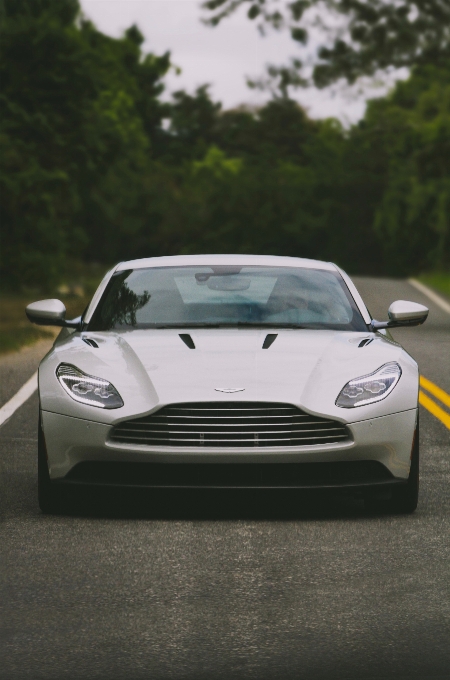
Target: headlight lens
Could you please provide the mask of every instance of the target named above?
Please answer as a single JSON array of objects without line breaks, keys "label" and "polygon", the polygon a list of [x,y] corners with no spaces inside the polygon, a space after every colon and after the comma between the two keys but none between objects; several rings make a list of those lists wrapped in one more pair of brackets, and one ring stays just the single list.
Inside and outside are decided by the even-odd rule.
[{"label": "headlight lens", "polygon": [[60,364],[57,369],[56,374],[59,381],[67,393],[76,401],[93,406],[108,409],[113,409],[123,407],[123,401],[120,395],[112,384],[104,379],[88,375],[70,364]]},{"label": "headlight lens", "polygon": [[388,396],[392,391],[399,380],[402,372],[400,367],[395,361],[384,365],[371,374],[357,378],[348,382],[341,391],[336,401],[336,406],[344,408],[352,408],[380,401]]}]

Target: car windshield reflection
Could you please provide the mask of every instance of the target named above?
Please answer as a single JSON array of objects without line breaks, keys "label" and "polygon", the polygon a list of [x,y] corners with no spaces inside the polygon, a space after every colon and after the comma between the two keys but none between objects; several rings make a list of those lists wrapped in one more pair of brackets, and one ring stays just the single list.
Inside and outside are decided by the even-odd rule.
[{"label": "car windshield reflection", "polygon": [[166,328],[261,327],[270,328],[326,329],[366,331],[367,327],[339,273],[327,270],[296,267],[239,266],[187,266],[133,269],[117,272],[111,279],[89,324],[89,329],[94,331]]}]

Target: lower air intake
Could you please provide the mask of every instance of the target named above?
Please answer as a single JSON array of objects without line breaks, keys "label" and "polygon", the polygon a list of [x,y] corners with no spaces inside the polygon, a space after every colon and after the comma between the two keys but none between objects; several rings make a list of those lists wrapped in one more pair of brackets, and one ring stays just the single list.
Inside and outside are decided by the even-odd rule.
[{"label": "lower air intake", "polygon": [[378,461],[352,461],[324,463],[278,464],[168,464],[151,463],[89,462],[85,461],[77,464],[61,482],[66,483],[123,486],[136,486],[160,488],[302,488],[351,487],[393,482],[392,474]]},{"label": "lower air intake", "polygon": [[339,422],[309,415],[292,405],[276,403],[228,402],[177,404],[167,406],[148,416],[123,422],[113,428],[110,439],[115,442],[152,446],[189,447],[220,447],[247,448],[307,446],[343,442],[350,439],[347,428]]}]

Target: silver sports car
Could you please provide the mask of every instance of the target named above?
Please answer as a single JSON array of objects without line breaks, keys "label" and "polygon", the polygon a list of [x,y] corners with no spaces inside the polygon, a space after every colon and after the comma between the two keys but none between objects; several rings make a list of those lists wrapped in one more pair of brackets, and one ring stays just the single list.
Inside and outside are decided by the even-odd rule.
[{"label": "silver sports car", "polygon": [[173,488],[345,488],[358,490],[371,505],[390,499],[391,507],[400,512],[413,512],[418,502],[419,445],[418,432],[418,365],[388,333],[391,327],[420,325],[427,317],[428,309],[413,302],[394,301],[388,311],[388,321],[374,321],[350,278],[334,264],[306,259],[268,256],[203,255],[150,258],[120,263],[107,273],[82,317],[67,321],[62,301],[44,300],[27,306],[27,318],[36,324],[62,326],[62,331],[39,367],[39,503],[43,512],[54,512],[68,485],[132,485]]}]

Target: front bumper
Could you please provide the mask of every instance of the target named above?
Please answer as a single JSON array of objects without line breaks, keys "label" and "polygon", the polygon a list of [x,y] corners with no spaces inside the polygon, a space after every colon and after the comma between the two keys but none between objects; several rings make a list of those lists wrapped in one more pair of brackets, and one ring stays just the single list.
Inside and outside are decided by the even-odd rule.
[{"label": "front bumper", "polygon": [[[409,475],[411,451],[417,415],[417,408],[386,416],[347,424],[352,439],[341,443],[283,448],[207,448],[154,447],[122,444],[108,440],[112,426],[45,411],[42,412],[42,423],[46,443],[50,476],[52,480],[69,483],[77,480],[76,469],[96,470],[91,482],[101,483],[100,464],[110,464],[104,483],[119,484],[142,480],[141,484],[147,486],[198,486],[194,483],[171,483],[167,471],[173,469],[175,477],[179,479],[181,466],[190,464],[201,471],[222,464],[225,470],[252,471],[252,466],[259,466],[264,474],[250,476],[252,480],[249,486],[287,486],[292,487],[357,486],[371,484],[370,474],[365,482],[352,472],[349,477],[342,474],[343,466],[333,467],[337,463],[356,463],[355,469],[362,463],[376,463],[372,467],[385,472],[383,481],[394,483],[405,481]],[[210,479],[219,479],[218,483],[203,482],[201,486],[235,487],[229,474],[225,474],[226,480],[220,484],[220,475],[215,474]],[[161,479],[169,481],[152,484],[151,475],[143,475],[137,471],[150,470],[164,470]],[[135,474],[118,475],[119,464],[128,464],[128,470],[134,466]],[[309,471],[306,477],[291,475],[296,469]],[[375,474],[373,478],[374,485],[382,482],[380,476]],[[327,474],[320,474],[319,463],[324,463],[322,470]],[[115,464],[116,473],[111,473],[111,464]],[[342,471],[334,476],[333,469]],[[272,479],[271,484],[263,481],[268,478]],[[282,481],[287,478],[291,481],[286,484]],[[275,473],[267,475],[267,470],[271,470]],[[244,481],[237,486],[247,486]],[[288,473],[280,476],[280,470]],[[245,481],[246,473],[240,476]]]}]

